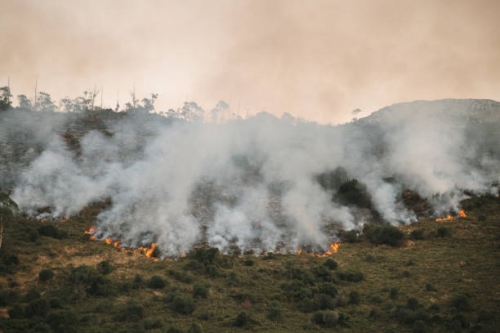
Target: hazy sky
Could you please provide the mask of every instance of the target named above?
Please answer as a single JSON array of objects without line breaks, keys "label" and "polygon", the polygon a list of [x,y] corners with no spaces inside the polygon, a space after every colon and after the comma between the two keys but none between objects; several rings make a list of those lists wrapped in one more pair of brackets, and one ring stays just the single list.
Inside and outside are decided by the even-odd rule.
[{"label": "hazy sky", "polygon": [[311,120],[336,123],[352,119],[351,111],[359,107],[364,115],[389,104],[420,99],[461,98],[488,98],[500,101],[500,1],[494,0],[407,0],[326,1],[286,0],[187,0],[177,1],[157,0],[0,0],[0,86],[6,85],[9,75],[12,93],[33,95],[35,78],[38,78],[38,89],[50,93],[56,100],[66,96],[75,97],[85,90],[104,87],[104,105],[114,107],[118,96],[122,105],[129,100],[129,94],[134,88],[139,98],[153,92],[159,94],[158,109],[178,108],[186,99],[196,101],[206,109],[212,108],[222,98],[242,115],[263,110],[279,115],[285,112]]}]

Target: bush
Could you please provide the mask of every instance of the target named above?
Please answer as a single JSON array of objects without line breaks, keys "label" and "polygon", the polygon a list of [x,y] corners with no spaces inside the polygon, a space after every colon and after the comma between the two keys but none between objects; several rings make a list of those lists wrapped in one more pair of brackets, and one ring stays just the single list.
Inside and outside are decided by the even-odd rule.
[{"label": "bush", "polygon": [[397,288],[394,287],[390,289],[389,295],[391,299],[396,299],[398,296],[399,292]]},{"label": "bush", "polygon": [[337,268],[338,267],[338,263],[332,259],[330,258],[329,258],[322,264],[326,267],[331,270],[333,270]]},{"label": "bush", "polygon": [[238,327],[242,327],[247,326],[250,322],[250,318],[247,312],[243,311],[237,315],[237,316],[234,321],[234,326]]},{"label": "bush", "polygon": [[9,318],[12,319],[20,319],[24,318],[25,314],[25,312],[23,308],[20,304],[15,304],[13,307],[8,310]]},{"label": "bush", "polygon": [[187,272],[180,272],[173,270],[168,270],[168,272],[172,277],[181,282],[190,284],[191,283],[194,281],[194,276],[191,274]]},{"label": "bush", "polygon": [[50,225],[44,225],[38,228],[38,233],[42,236],[50,237],[56,239],[62,239],[67,238],[67,232],[59,230],[58,228],[53,225],[48,224]]},{"label": "bush", "polygon": [[426,325],[425,325],[424,321],[420,320],[416,320],[414,324],[412,330],[413,333],[426,333],[427,331]]},{"label": "bush", "polygon": [[374,244],[386,244],[392,246],[397,246],[401,245],[405,237],[404,233],[396,227],[389,225],[377,226],[368,224],[364,226],[363,232],[370,242]]},{"label": "bush", "polygon": [[203,331],[201,325],[197,323],[193,323],[188,330],[187,333],[202,333]]},{"label": "bush", "polygon": [[27,306],[25,310],[25,316],[29,318],[36,316],[45,317],[48,313],[50,309],[49,304],[46,299],[42,298],[37,298],[39,299],[32,300]]},{"label": "bush", "polygon": [[46,321],[51,327],[54,333],[70,333],[77,332],[78,319],[74,312],[70,310],[58,310],[50,313],[46,320]]},{"label": "bush", "polygon": [[98,263],[97,268],[97,269],[102,275],[106,275],[110,274],[113,270],[113,268],[109,261],[105,260]]},{"label": "bush", "polygon": [[448,227],[442,226],[437,229],[438,236],[442,238],[451,236],[452,230]]},{"label": "bush", "polygon": [[332,283],[322,283],[319,287],[319,293],[328,295],[332,297],[336,297],[338,293],[338,291],[334,284]]},{"label": "bush", "polygon": [[126,305],[126,307],[119,312],[121,312],[115,319],[120,320],[118,321],[133,322],[137,322],[143,319],[144,315],[144,309],[141,305],[134,303],[130,303]]},{"label": "bush", "polygon": [[209,289],[204,285],[199,283],[195,283],[193,287],[193,298],[199,298],[197,297],[203,298],[207,298],[209,291]]},{"label": "bush", "polygon": [[188,315],[192,313],[195,309],[195,305],[193,301],[189,296],[183,295],[175,295],[173,299],[170,305],[170,306],[172,310],[181,314],[185,314]]},{"label": "bush", "polygon": [[318,297],[317,302],[319,311],[320,310],[333,310],[335,307],[335,303],[334,299],[330,296],[325,294],[320,294]]},{"label": "bush", "polygon": [[451,306],[459,311],[468,311],[472,310],[472,307],[470,303],[469,297],[465,295],[460,294],[458,295],[454,295],[451,300],[450,303]]},{"label": "bush", "polygon": [[26,293],[24,297],[24,300],[25,302],[29,302],[33,300],[38,299],[42,296],[41,295],[38,289],[34,288],[30,288]]},{"label": "bush", "polygon": [[205,265],[214,264],[215,264],[219,256],[219,251],[217,248],[213,248],[205,249],[201,248],[196,250],[196,251],[193,255],[194,259]]},{"label": "bush", "polygon": [[69,278],[71,283],[75,284],[79,284],[90,285],[99,277],[99,273],[92,267],[84,265],[82,265],[72,269],[72,270]]},{"label": "bush", "polygon": [[341,241],[345,243],[355,243],[360,242],[360,238],[359,233],[355,230],[349,230],[351,231],[346,231],[341,234]]},{"label": "bush", "polygon": [[437,288],[432,285],[428,283],[426,285],[426,291],[435,291],[433,292],[437,291]]},{"label": "bush", "polygon": [[268,318],[271,320],[275,321],[281,319],[282,315],[282,309],[279,302],[277,301],[272,301],[269,306]]},{"label": "bush", "polygon": [[[16,291],[12,290],[1,290],[0,293],[0,306],[7,306],[14,303],[19,299],[19,295]],[[39,298],[39,293],[38,296]]]},{"label": "bush", "polygon": [[332,328],[340,324],[343,324],[349,319],[341,313],[339,313],[335,311],[316,311],[311,317],[311,321],[316,324],[320,325],[324,327]]},{"label": "bush", "polygon": [[138,274],[137,273],[132,281],[131,286],[132,289],[140,289],[142,288],[144,284],[144,280],[142,276]]},{"label": "bush", "polygon": [[360,282],[364,280],[364,275],[362,272],[358,271],[345,271],[343,272],[338,272],[337,275],[340,280],[343,280],[353,282]]},{"label": "bush", "polygon": [[162,319],[158,318],[154,319],[150,318],[146,318],[143,322],[144,328],[147,330],[157,329],[161,329],[164,327],[164,323]]},{"label": "bush", "polygon": [[413,311],[417,310],[420,306],[420,304],[417,299],[416,299],[412,297],[407,300],[407,308]]},{"label": "bush", "polygon": [[161,289],[165,288],[166,284],[165,280],[162,277],[155,275],[151,277],[147,284],[147,287],[151,289]]},{"label": "bush", "polygon": [[47,281],[53,278],[55,274],[54,273],[51,269],[45,269],[41,271],[40,270],[39,277],[40,281],[43,282]]},{"label": "bush", "polygon": [[417,229],[415,230],[414,230],[410,233],[409,238],[412,240],[420,240],[424,239],[424,230],[422,229]]},{"label": "bush", "polygon": [[171,326],[167,331],[167,333],[183,333],[183,331],[182,330],[177,328],[173,326]]},{"label": "bush", "polygon": [[99,296],[113,296],[117,294],[118,289],[114,282],[107,278],[102,276],[98,276],[92,283],[88,289],[88,293],[92,295]]},{"label": "bush", "polygon": [[361,296],[360,296],[359,292],[355,291],[351,291],[349,295],[349,303],[352,304],[359,304],[361,300]]},{"label": "bush", "polygon": [[249,258],[246,258],[244,261],[244,265],[247,266],[253,266],[254,264],[254,263],[253,259]]}]

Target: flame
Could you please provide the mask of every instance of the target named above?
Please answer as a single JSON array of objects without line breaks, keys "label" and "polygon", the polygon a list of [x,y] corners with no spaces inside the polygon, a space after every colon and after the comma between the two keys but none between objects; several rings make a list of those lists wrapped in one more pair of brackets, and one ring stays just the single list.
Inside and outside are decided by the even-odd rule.
[{"label": "flame", "polygon": [[[332,255],[338,252],[339,246],[340,248],[341,243],[337,241],[337,242],[332,243],[329,245],[329,249],[326,252],[322,253],[315,253],[317,252],[307,253],[309,254],[316,257],[320,258],[324,258]],[[301,255],[303,252],[304,251],[300,248],[299,248],[296,253],[297,255]]]},{"label": "flame", "polygon": [[63,220],[62,218],[61,223],[64,223],[68,221],[70,219],[68,218],[64,219]]},{"label": "flame", "polygon": [[[442,218],[438,218],[437,217],[436,222],[440,222],[453,220],[456,218],[451,215],[447,215],[446,217]],[[459,216],[460,218],[464,218],[467,217],[467,216],[464,210],[462,209],[460,209],[459,212]]]}]

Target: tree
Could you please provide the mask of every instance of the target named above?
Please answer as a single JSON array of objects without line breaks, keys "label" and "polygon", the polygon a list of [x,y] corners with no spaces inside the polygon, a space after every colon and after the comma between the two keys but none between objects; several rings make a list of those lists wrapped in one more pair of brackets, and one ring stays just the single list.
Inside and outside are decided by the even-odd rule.
[{"label": "tree", "polygon": [[10,108],[12,103],[11,100],[12,95],[11,92],[10,87],[6,86],[2,87],[0,87],[0,110],[6,110]]},{"label": "tree", "polygon": [[27,110],[31,110],[33,106],[31,99],[29,99],[26,95],[22,94],[20,95],[17,96],[17,97],[19,101],[19,108]]},{"label": "tree", "polygon": [[51,98],[50,94],[44,92],[40,92],[38,97],[37,98],[37,102],[38,110],[48,112],[52,112],[56,111],[57,107],[53,102]]}]

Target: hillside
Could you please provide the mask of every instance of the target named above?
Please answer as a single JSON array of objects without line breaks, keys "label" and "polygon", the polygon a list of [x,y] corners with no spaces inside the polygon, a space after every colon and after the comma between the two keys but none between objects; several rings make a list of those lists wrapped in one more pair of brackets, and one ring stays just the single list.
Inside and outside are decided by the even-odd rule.
[{"label": "hillside", "polygon": [[498,285],[500,236],[500,136],[499,127],[500,103],[488,100],[446,100],[403,103],[384,108],[365,118],[340,126],[321,125],[287,117],[280,119],[266,113],[222,123],[202,122],[199,108],[194,119],[145,113],[117,113],[107,110],[67,114],[16,109],[0,112],[0,213],[2,232],[0,254],[0,329],[4,332],[153,332],[313,331],[334,329],[343,332],[494,332],[499,326],[500,289]]}]

